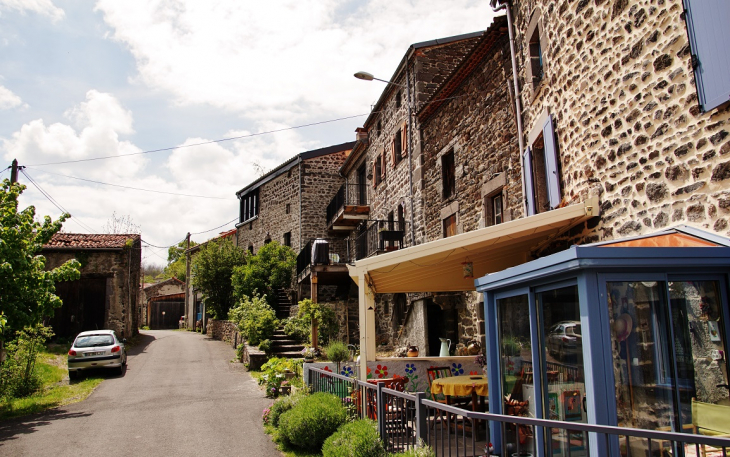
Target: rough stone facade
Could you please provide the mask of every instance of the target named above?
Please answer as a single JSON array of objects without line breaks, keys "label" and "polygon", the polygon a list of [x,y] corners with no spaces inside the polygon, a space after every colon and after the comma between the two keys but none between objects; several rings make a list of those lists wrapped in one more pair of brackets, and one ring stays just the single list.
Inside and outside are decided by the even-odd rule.
[{"label": "rough stone facade", "polygon": [[57,233],[48,244],[43,247],[43,254],[46,258],[46,269],[51,270],[74,258],[81,263],[81,278],[76,281],[56,283],[56,292],[64,301],[64,305],[56,311],[51,323],[57,336],[64,337],[74,337],[81,331],[101,328],[114,329],[119,337],[127,338],[138,334],[138,298],[141,264],[141,238],[139,234],[117,235]]},{"label": "rough stone facade", "polygon": [[210,338],[231,343],[238,338],[237,337],[238,329],[235,323],[225,320],[220,320],[210,319],[207,324],[207,334]]},{"label": "rough stone facade", "polygon": [[[601,195],[601,219],[577,228],[550,247],[550,251],[562,250],[570,245],[648,233],[673,225],[686,224],[728,236],[729,197],[728,182],[730,165],[729,110],[727,104],[703,114],[699,108],[687,31],[681,0],[658,0],[564,1],[518,1],[513,8],[525,132],[526,138],[543,112],[553,114],[558,143],[564,202],[569,203],[593,194]],[[543,36],[544,78],[534,86],[528,79],[526,63],[528,58],[527,31],[534,21],[539,22]]]}]

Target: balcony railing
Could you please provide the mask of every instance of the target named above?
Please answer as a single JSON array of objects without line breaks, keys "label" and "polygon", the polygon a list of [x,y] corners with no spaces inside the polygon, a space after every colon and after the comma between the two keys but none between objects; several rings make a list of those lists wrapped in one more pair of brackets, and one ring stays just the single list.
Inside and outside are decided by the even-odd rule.
[{"label": "balcony railing", "polygon": [[367,221],[368,227],[358,235],[355,242],[356,248],[355,258],[359,260],[373,255],[379,253],[401,249],[407,246],[406,239],[406,225],[404,222],[392,221]]},{"label": "balcony railing", "polygon": [[[317,238],[317,239],[308,241],[297,256],[297,277],[301,280],[301,275],[306,273],[312,265],[320,264],[325,265],[333,265],[350,263],[350,253],[349,240],[342,238]],[[316,240],[322,240],[317,252],[317,256],[313,257],[313,251],[312,247]]]},{"label": "balcony railing", "polygon": [[363,184],[343,184],[338,191],[327,207],[326,214],[328,224],[333,224],[339,216],[348,211],[348,207],[354,207],[355,214],[367,214],[367,212],[363,213],[363,207],[368,207],[369,203],[367,192],[367,185]]},{"label": "balcony railing", "polygon": [[723,437],[640,429],[541,419],[519,416],[476,412],[425,399],[424,392],[402,392],[390,389],[383,383],[375,384],[312,367],[309,369],[308,384],[313,392],[327,392],[337,395],[356,416],[377,421],[379,434],[389,453],[417,447],[419,439],[432,447],[437,456],[536,455],[537,448],[542,448],[545,455],[563,456],[589,455],[590,443],[594,440],[597,447],[605,449],[608,455],[695,455],[718,455],[727,456],[730,449],[730,439]]}]

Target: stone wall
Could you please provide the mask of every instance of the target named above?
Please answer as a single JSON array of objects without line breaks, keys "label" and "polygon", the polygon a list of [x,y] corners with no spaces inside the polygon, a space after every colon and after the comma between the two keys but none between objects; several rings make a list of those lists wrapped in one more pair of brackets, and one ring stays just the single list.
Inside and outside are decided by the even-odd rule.
[{"label": "stone wall", "polygon": [[238,329],[235,323],[230,321],[210,319],[207,324],[207,333],[210,338],[227,342],[232,342],[237,339],[236,334],[238,333]]},{"label": "stone wall", "polygon": [[339,169],[347,157],[350,150],[346,150],[305,160],[302,165],[302,199],[301,208],[302,246],[314,238],[327,238],[327,228],[326,211],[327,207],[345,181],[339,174]]},{"label": "stone wall", "polygon": [[[129,235],[133,241],[131,245],[122,249],[110,250],[95,249],[91,250],[77,250],[66,249],[62,250],[44,249],[43,254],[46,258],[46,269],[51,270],[74,258],[81,262],[81,280],[89,278],[106,278],[106,303],[96,303],[96,305],[105,307],[104,318],[104,328],[115,330],[120,337],[128,338],[137,334],[139,323],[138,299],[141,267],[141,238],[137,235]],[[82,328],[77,331],[90,330],[87,328]]]},{"label": "stone wall", "polygon": [[156,297],[177,294],[185,293],[185,283],[176,278],[172,278],[153,285],[152,285],[140,290],[138,303],[139,301],[139,326],[149,325],[148,308],[148,301]]},{"label": "stone wall", "polygon": [[[602,215],[599,221],[579,227],[554,244],[549,250],[556,251],[577,243],[605,240],[653,232],[664,227],[685,224],[729,236],[730,193],[728,189],[730,140],[728,133],[730,110],[727,105],[703,114],[699,109],[686,27],[681,0],[548,1],[518,1],[514,8],[517,54],[524,109],[525,136],[529,135],[541,113],[548,112],[554,116],[559,150],[564,201],[569,203],[589,195],[600,194]],[[526,80],[526,32],[533,14],[539,18],[547,45],[543,47],[545,78],[535,87]]]}]

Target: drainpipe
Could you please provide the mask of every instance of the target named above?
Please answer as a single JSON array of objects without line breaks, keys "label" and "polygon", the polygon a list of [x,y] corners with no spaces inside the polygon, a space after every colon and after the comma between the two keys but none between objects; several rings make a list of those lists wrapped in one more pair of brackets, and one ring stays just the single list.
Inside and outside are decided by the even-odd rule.
[{"label": "drainpipe", "polygon": [[[411,104],[410,75],[408,61],[406,61],[406,85],[408,101],[407,102],[407,123],[408,133],[407,137],[408,145],[409,177],[410,212],[410,226],[411,246],[415,246],[414,219],[414,202],[413,181],[413,167],[412,156],[414,152],[412,137],[413,133],[413,124],[412,119]],[[412,101],[415,102],[414,96]]]},{"label": "drainpipe", "polygon": [[[518,79],[513,26],[513,19],[511,9],[509,6],[509,0],[490,0],[494,13],[504,9],[506,13],[508,25],[508,33],[510,44],[511,59],[515,98],[515,111],[517,124],[520,160],[522,175],[523,214],[527,215],[525,192],[523,152],[525,148],[523,136],[522,115],[520,99],[520,93]],[[501,1],[505,1],[497,7],[494,6]]]}]

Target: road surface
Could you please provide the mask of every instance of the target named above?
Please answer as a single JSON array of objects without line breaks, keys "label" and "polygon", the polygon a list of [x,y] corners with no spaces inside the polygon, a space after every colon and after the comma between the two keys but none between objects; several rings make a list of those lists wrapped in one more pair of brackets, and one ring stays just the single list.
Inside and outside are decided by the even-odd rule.
[{"label": "road surface", "polygon": [[139,344],[129,350],[128,366],[123,377],[102,374],[107,378],[85,401],[63,407],[38,415],[0,422],[0,456],[227,456],[281,456],[262,429],[261,411],[271,403],[240,363],[230,363],[236,352],[227,344],[196,333],[184,331],[161,330],[141,332]]}]

